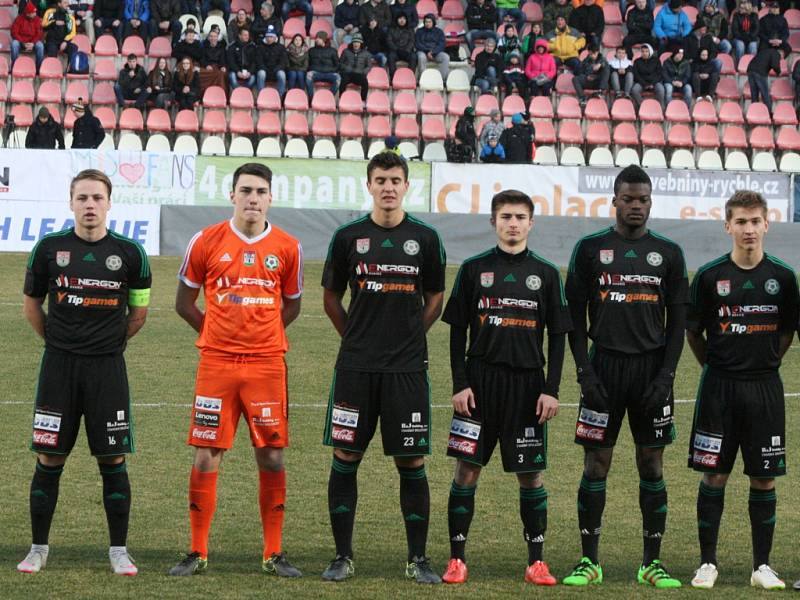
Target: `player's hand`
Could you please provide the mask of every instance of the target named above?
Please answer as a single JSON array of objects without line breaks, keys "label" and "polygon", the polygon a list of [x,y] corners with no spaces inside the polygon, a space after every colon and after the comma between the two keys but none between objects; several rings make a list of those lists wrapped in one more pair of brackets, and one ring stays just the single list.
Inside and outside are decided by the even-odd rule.
[{"label": "player's hand", "polygon": [[649,411],[667,404],[673,390],[674,372],[661,368],[656,377],[649,385],[644,392],[643,401],[645,408]]},{"label": "player's hand", "polygon": [[452,400],[454,411],[458,414],[466,416],[471,416],[470,408],[475,409],[475,401],[473,392],[471,388],[466,388],[453,395]]},{"label": "player's hand", "polygon": [[539,424],[543,424],[558,415],[559,405],[558,399],[547,394],[542,393],[539,397],[537,401],[536,415],[539,416]]},{"label": "player's hand", "polygon": [[582,367],[578,367],[578,382],[581,388],[581,400],[582,406],[600,413],[609,413],[609,402],[608,395],[601,381],[590,364],[588,364]]}]

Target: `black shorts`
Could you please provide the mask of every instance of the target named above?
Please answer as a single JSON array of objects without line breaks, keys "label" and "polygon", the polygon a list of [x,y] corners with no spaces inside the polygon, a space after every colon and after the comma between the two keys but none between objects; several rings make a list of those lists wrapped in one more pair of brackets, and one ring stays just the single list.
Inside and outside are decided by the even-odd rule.
[{"label": "black shorts", "polygon": [[489,365],[477,360],[470,360],[468,364],[468,378],[475,397],[476,408],[471,410],[471,418],[454,413],[449,434],[447,455],[483,466],[489,462],[496,445],[499,440],[504,471],[520,473],[543,471],[547,466],[547,424],[540,425],[536,413],[537,401],[542,391],[544,380],[542,370],[517,370],[502,366]]},{"label": "black shorts", "polygon": [[745,475],[755,477],[770,478],[786,474],[784,391],[780,376],[776,373],[764,377],[748,378],[735,378],[714,372],[705,367],[698,390],[688,457],[688,466],[696,471],[713,473],[730,474],[736,459],[737,452],[741,449]]},{"label": "black shorts", "polygon": [[379,418],[384,454],[392,456],[417,456],[430,454],[430,387],[427,371],[396,373],[366,372],[336,369],[332,382],[323,441],[325,445],[353,452],[365,452],[375,432]]},{"label": "black shorts", "polygon": [[74,446],[83,416],[90,450],[93,456],[113,456],[134,452],[133,426],[125,361],[123,355],[83,356],[54,352],[46,350],[42,359],[34,412],[32,441],[30,447],[35,452],[65,455],[69,454]]},{"label": "black shorts", "polygon": [[663,404],[647,409],[643,405],[644,392],[656,376],[662,365],[663,353],[658,351],[637,355],[623,355],[595,348],[591,360],[594,370],[602,382],[608,395],[610,407],[609,413],[599,413],[580,406],[576,426],[575,442],[585,446],[607,448],[613,447],[616,443],[623,420],[627,410],[631,432],[635,444],[648,447],[662,447],[671,443],[675,437],[674,418],[674,398],[671,392]]}]

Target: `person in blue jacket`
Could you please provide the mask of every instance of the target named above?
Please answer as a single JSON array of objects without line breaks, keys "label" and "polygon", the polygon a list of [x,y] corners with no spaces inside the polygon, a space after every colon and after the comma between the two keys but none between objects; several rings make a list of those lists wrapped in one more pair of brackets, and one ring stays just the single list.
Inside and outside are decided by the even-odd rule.
[{"label": "person in blue jacket", "polygon": [[503,145],[499,143],[499,138],[496,136],[491,136],[488,140],[487,144],[483,146],[480,156],[481,162],[488,163],[501,163],[505,162],[505,153]]},{"label": "person in blue jacket", "polygon": [[124,17],[123,39],[133,35],[137,35],[143,39],[145,43],[148,41],[150,14],[149,0],[125,0]]},{"label": "person in blue jacket", "polygon": [[670,0],[661,10],[655,18],[653,29],[653,37],[659,41],[659,52],[676,49],[678,47],[683,47],[687,58],[692,59],[696,56],[697,40],[692,34],[692,24],[686,14],[681,8],[682,0]]}]

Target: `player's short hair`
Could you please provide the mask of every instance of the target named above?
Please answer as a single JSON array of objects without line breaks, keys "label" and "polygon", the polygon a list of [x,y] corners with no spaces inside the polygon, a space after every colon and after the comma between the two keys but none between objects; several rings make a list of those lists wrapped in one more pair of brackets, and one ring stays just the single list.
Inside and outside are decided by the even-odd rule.
[{"label": "player's short hair", "polygon": [[110,198],[112,191],[112,183],[108,176],[102,171],[95,169],[86,169],[79,172],[72,180],[70,184],[70,197],[73,197],[74,189],[77,183],[88,180],[92,181],[96,181],[104,184],[107,190],[109,198]]},{"label": "player's short hair", "polygon": [[757,192],[748,190],[738,190],[728,199],[725,205],[725,218],[728,222],[732,217],[733,209],[738,208],[743,208],[747,209],[760,208],[765,218],[766,218],[768,210],[767,202],[761,194]]},{"label": "player's short hair", "polygon": [[253,162],[249,162],[241,165],[234,171],[232,183],[232,190],[235,190],[238,179],[241,175],[252,175],[263,179],[267,181],[271,189],[272,177],[272,172],[270,168],[260,163]]},{"label": "player's short hair", "polygon": [[614,182],[614,195],[616,196],[619,192],[619,190],[623,184],[647,184],[652,190],[652,182],[648,174],[640,167],[636,165],[630,165],[624,168],[617,176]]},{"label": "player's short hair", "polygon": [[380,152],[369,161],[367,168],[367,175],[368,181],[371,181],[372,172],[377,168],[384,170],[389,170],[398,167],[402,169],[406,182],[409,176],[409,169],[406,160],[401,156],[394,152]]},{"label": "player's short hair", "polygon": [[533,217],[534,211],[534,205],[529,195],[521,191],[512,189],[508,189],[500,192],[494,195],[491,202],[491,214],[493,219],[501,206],[509,204],[518,205],[524,205],[529,211],[531,217]]}]

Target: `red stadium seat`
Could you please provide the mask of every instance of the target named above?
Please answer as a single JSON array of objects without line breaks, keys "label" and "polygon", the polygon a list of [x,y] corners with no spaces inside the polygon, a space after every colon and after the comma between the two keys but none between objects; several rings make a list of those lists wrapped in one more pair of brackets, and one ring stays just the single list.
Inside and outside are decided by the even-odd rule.
[{"label": "red stadium seat", "polygon": [[282,32],[284,39],[291,39],[294,35],[299,34],[304,37],[306,36],[305,22],[303,18],[293,17],[287,20],[284,24]]},{"label": "red stadium seat", "polygon": [[225,112],[220,110],[205,110],[203,117],[201,130],[203,133],[214,134],[222,134],[227,132],[227,121]]},{"label": "red stadium seat", "polygon": [[179,133],[197,133],[199,130],[199,123],[196,111],[186,109],[178,112],[175,119],[174,130]]},{"label": "red stadium seat", "polygon": [[773,150],[775,146],[771,128],[763,126],[757,126],[751,131],[749,140],[751,148],[762,150]]},{"label": "red stadium seat", "polygon": [[452,92],[448,94],[448,101],[447,114],[453,116],[462,116],[466,108],[472,104],[469,95],[465,92]]},{"label": "red stadium seat", "polygon": [[336,118],[331,114],[319,114],[312,120],[312,135],[316,137],[336,137],[337,131]]},{"label": "red stadium seat", "polygon": [[588,125],[586,139],[587,144],[592,145],[611,145],[611,135],[607,123],[603,122],[593,122]]},{"label": "red stadium seat", "polygon": [[623,122],[616,125],[613,132],[613,140],[614,144],[626,146],[637,146],[639,143],[639,139],[634,125],[629,122]]},{"label": "red stadium seat", "polygon": [[309,108],[309,103],[307,94],[305,90],[295,88],[287,91],[284,100],[284,110],[289,111],[306,112]]},{"label": "red stadium seat", "polygon": [[444,25],[443,29],[445,36],[445,43],[446,47],[458,47],[464,39],[464,33],[465,29],[463,21],[460,23],[448,23]]},{"label": "red stadium seat", "polygon": [[287,135],[297,137],[309,136],[309,129],[308,122],[305,115],[300,113],[294,113],[286,116],[284,124],[284,130]]},{"label": "red stadium seat", "polygon": [[554,113],[552,103],[550,97],[540,96],[533,96],[529,106],[529,111],[533,119],[554,119]]},{"label": "red stadium seat", "polygon": [[800,29],[800,10],[793,8],[788,8],[784,14],[785,19],[787,20],[788,25],[790,30],[796,30]]},{"label": "red stadium seat", "polygon": [[621,25],[623,21],[622,15],[618,4],[608,2],[610,3],[604,3],[603,7],[604,19],[606,25]]},{"label": "red stadium seat", "polygon": [[665,144],[664,132],[661,123],[647,123],[642,125],[640,137],[642,145],[646,147],[663,147]]},{"label": "red stadium seat", "polygon": [[398,117],[395,123],[394,134],[401,139],[419,139],[419,127],[416,121],[416,119],[408,117]]},{"label": "red stadium seat", "polygon": [[734,75],[736,71],[733,59],[731,55],[720,52],[716,58],[721,61],[722,64],[721,75]]},{"label": "red stadium seat", "polygon": [[683,148],[681,147],[690,148],[694,145],[693,144],[691,131],[687,125],[683,124],[674,124],[670,130],[667,139],[669,145],[673,147]]},{"label": "red stadium seat", "polygon": [[722,104],[719,111],[719,122],[725,124],[744,124],[744,118],[741,107],[738,102],[729,101]]},{"label": "red stadium seat", "polygon": [[254,4],[253,0],[232,0],[231,5],[231,13],[234,14],[242,9],[246,12],[251,15],[254,13]]},{"label": "red stadium seat", "polygon": [[369,118],[367,129],[367,137],[374,139],[382,139],[390,135],[391,130],[388,118],[384,116],[373,116]]},{"label": "red stadium seat", "polygon": [[525,102],[521,96],[512,94],[513,95],[507,95],[502,104],[502,113],[504,117],[510,117],[517,113],[521,113],[526,111]]},{"label": "red stadium seat", "polygon": [[582,110],[576,97],[562,97],[559,102],[556,114],[559,119],[571,119],[582,120]]},{"label": "red stadium seat", "polygon": [[10,112],[15,118],[15,122],[16,126],[24,128],[32,126],[33,120],[33,114],[31,104],[19,104],[13,106]]},{"label": "red stadium seat", "polygon": [[800,134],[796,129],[788,127],[782,127],[778,133],[776,144],[779,149],[783,151],[795,151],[800,150]]},{"label": "red stadium seat", "polygon": [[611,109],[611,117],[614,122],[636,122],[636,113],[632,100],[625,98],[620,98],[615,100]]},{"label": "red stadium seat", "polygon": [[92,94],[92,104],[97,105],[116,105],[117,101],[112,84],[107,82],[100,83],[95,83],[95,84]]},{"label": "red stadium seat", "polygon": [[540,145],[553,144],[557,143],[557,139],[554,127],[552,121],[543,121],[535,123],[535,142]]},{"label": "red stadium seat", "polygon": [[793,53],[797,53],[800,52],[800,31],[791,31],[788,41]]},{"label": "red stadium seat", "polygon": [[465,18],[464,8],[460,1],[461,0],[445,0],[441,12],[441,18],[446,20],[455,21],[463,21]]},{"label": "red stadium seat", "polygon": [[259,111],[280,111],[282,107],[282,103],[279,95],[276,89],[266,87],[260,91],[257,97],[256,106]]},{"label": "red stadium seat", "polygon": [[572,73],[565,72],[558,75],[555,88],[557,94],[564,95],[576,95],[572,81],[573,77]]},{"label": "red stadium seat", "polygon": [[[117,120],[115,112],[113,108],[106,106],[99,106],[92,112],[100,121],[103,127],[107,131],[113,131],[117,126]],[[67,111],[67,115],[74,115],[73,111]]]},{"label": "red stadium seat", "polygon": [[15,81],[12,86],[10,92],[10,102],[15,103],[31,104],[34,102],[35,96],[33,84],[31,81],[25,80],[23,81]]},{"label": "red stadium seat", "polygon": [[789,101],[794,99],[794,91],[792,87],[792,84],[786,76],[781,76],[783,77],[774,80],[770,86],[770,93],[773,101]]},{"label": "red stadium seat", "polygon": [[716,124],[718,121],[714,103],[705,101],[699,101],[695,103],[692,113],[692,118],[695,123],[703,123]]},{"label": "red stadium seat", "polygon": [[121,51],[122,56],[126,57],[131,53],[140,58],[144,57],[146,53],[144,42],[141,37],[135,36],[130,36],[123,41],[123,45]]},{"label": "red stadium seat", "polygon": [[209,86],[203,94],[202,103],[204,108],[209,109],[227,108],[227,100],[225,92],[223,88],[219,86]]},{"label": "red stadium seat", "polygon": [[[8,98],[8,90],[7,85],[5,81],[0,81],[0,104],[5,103]],[[0,109],[0,116],[4,116]]]},{"label": "red stadium seat", "polygon": [[391,107],[388,95],[385,91],[379,90],[370,93],[367,99],[366,109],[369,114],[382,114],[386,115],[391,114]]},{"label": "red stadium seat", "polygon": [[739,61],[737,69],[738,74],[741,75],[746,76],[747,72],[747,68],[751,60],[753,59],[754,55],[745,54]]},{"label": "red stadium seat", "polygon": [[685,102],[676,99],[669,101],[666,108],[665,115],[667,121],[673,123],[690,123],[691,119],[688,108]]},{"label": "red stadium seat", "polygon": [[96,40],[94,52],[97,57],[115,57],[119,55],[119,50],[116,38],[112,35],[100,35]]},{"label": "red stadium seat", "polygon": [[36,102],[39,104],[56,104],[60,105],[62,102],[62,97],[60,83],[57,83],[51,80],[41,82],[36,93]]},{"label": "red stadium seat", "polygon": [[64,101],[68,104],[73,104],[79,101],[79,100],[88,101],[89,97],[89,91],[86,83],[79,81],[73,81],[68,84],[64,98]]},{"label": "red stadium seat", "polygon": [[732,77],[722,77],[717,87],[717,97],[721,100],[731,100],[738,101],[741,95],[738,86],[736,78]]},{"label": "red stadium seat", "polygon": [[522,6],[522,10],[526,17],[526,21],[530,23],[535,23],[543,21],[543,13],[541,5],[535,2],[524,2]]},{"label": "red stadium seat", "polygon": [[152,58],[158,58],[162,57],[169,58],[172,56],[172,47],[170,37],[158,36],[151,40],[148,52],[148,55]]},{"label": "red stadium seat", "polygon": [[87,54],[88,55],[92,55],[92,48],[91,43],[87,35],[82,34],[78,34],[70,41],[77,46],[78,50]]},{"label": "red stadium seat", "polygon": [[50,79],[55,79],[59,80],[63,78],[64,74],[64,70],[58,58],[52,57],[46,57],[41,64],[39,70],[39,76],[41,80]]},{"label": "red stadium seat", "polygon": [[438,15],[438,8],[437,4],[435,0],[419,0],[416,5],[416,9],[421,23],[425,15],[429,13],[433,13],[434,15]]},{"label": "red stadium seat", "polygon": [[743,127],[732,125],[725,128],[723,135],[722,143],[725,148],[732,149],[746,149],[748,145]]},{"label": "red stadium seat", "polygon": [[350,89],[351,90],[341,91],[338,106],[340,113],[361,114],[363,110],[364,103],[361,99],[360,92]]},{"label": "red stadium seat", "polygon": [[491,111],[499,109],[498,99],[495,95],[489,94],[482,94],[478,99],[475,106],[475,114],[477,117],[490,116]]},{"label": "red stadium seat", "polygon": [[772,122],[767,105],[758,101],[757,103],[752,103],[748,108],[745,117],[748,125],[752,126],[763,125],[770,126]]},{"label": "red stadium seat", "polygon": [[402,67],[396,70],[392,80],[392,88],[396,90],[403,89],[415,90],[417,86],[416,78],[414,73],[410,68]]},{"label": "red stadium seat", "polygon": [[387,71],[384,68],[375,66],[370,69],[367,75],[370,90],[386,90],[390,89],[390,84]]},{"label": "red stadium seat", "polygon": [[606,100],[603,98],[590,98],[587,103],[584,110],[585,118],[591,121],[609,121],[610,117]]},{"label": "red stadium seat", "polygon": [[616,48],[621,46],[624,38],[624,34],[621,27],[610,26],[605,28],[602,37],[602,45],[606,48]]},{"label": "red stadium seat", "polygon": [[443,95],[437,92],[428,92],[423,97],[420,106],[420,112],[424,115],[445,115],[445,105]]},{"label": "red stadium seat", "polygon": [[656,99],[648,98],[643,100],[639,108],[639,119],[642,121],[654,121],[659,123],[664,121],[664,117],[661,105]]},{"label": "red stadium seat", "polygon": [[720,147],[720,139],[716,127],[709,125],[702,125],[697,130],[695,137],[695,145],[701,148],[711,148],[715,149]]},{"label": "red stadium seat", "polygon": [[797,116],[793,106],[790,104],[781,102],[774,106],[773,119],[774,126],[798,126],[798,121]]},{"label": "red stadium seat", "polygon": [[559,128],[558,137],[558,141],[563,144],[583,144],[584,140],[583,133],[580,124],[571,120],[562,122]]},{"label": "red stadium seat", "polygon": [[169,113],[163,109],[156,108],[150,110],[147,119],[147,130],[151,132],[170,132],[173,130]]},{"label": "red stadium seat", "polygon": [[36,65],[33,57],[25,55],[20,55],[14,63],[11,72],[12,79],[33,79],[36,75]]},{"label": "red stadium seat", "polygon": [[252,110],[254,107],[254,101],[252,92],[249,88],[242,86],[232,90],[230,97],[229,104],[232,109],[239,109],[244,110],[248,109]]},{"label": "red stadium seat", "polygon": [[318,32],[323,31],[328,34],[330,40],[332,39],[333,33],[333,28],[330,19],[316,19],[312,21],[310,29],[310,37],[315,38]]},{"label": "red stadium seat", "polygon": [[311,104],[311,110],[317,113],[333,113],[337,112],[335,97],[329,89],[321,89],[316,91],[312,97]]},{"label": "red stadium seat", "polygon": [[698,13],[698,9],[695,7],[690,5],[686,5],[682,7],[683,11],[689,19],[690,23],[694,26],[697,18]]},{"label": "red stadium seat", "polygon": [[333,15],[333,8],[330,0],[312,0],[312,5],[313,13],[315,17],[329,17]]},{"label": "red stadium seat", "polygon": [[359,139],[364,136],[363,122],[360,116],[349,114],[351,115],[343,115],[341,118],[339,128],[341,138],[350,138]]},{"label": "red stadium seat", "polygon": [[7,10],[2,10],[0,13],[0,29],[5,30],[10,30],[13,22],[13,19],[10,12],[5,11]]},{"label": "red stadium seat", "polygon": [[393,113],[400,115],[416,115],[418,111],[415,94],[412,92],[401,92],[395,94],[393,106]]},{"label": "red stadium seat", "polygon": [[243,135],[252,135],[254,132],[254,126],[252,117],[250,111],[236,110],[232,112],[229,125],[230,131],[232,134]]},{"label": "red stadium seat", "polygon": [[426,141],[438,141],[446,139],[446,130],[444,122],[441,118],[435,117],[429,117],[424,121],[422,129],[422,138]]},{"label": "red stadium seat", "polygon": [[119,129],[128,131],[141,132],[144,128],[144,120],[141,111],[133,106],[122,110],[119,120]]},{"label": "red stadium seat", "polygon": [[260,114],[256,127],[256,131],[259,136],[263,136],[272,137],[281,135],[282,131],[281,121],[279,115],[274,112],[264,112]]},{"label": "red stadium seat", "polygon": [[96,81],[116,81],[118,77],[118,72],[116,68],[115,60],[112,58],[96,58],[92,78]]},{"label": "red stadium seat", "polygon": [[11,41],[11,37],[9,32],[4,30],[0,30],[0,52],[6,53],[10,52]]},{"label": "red stadium seat", "polygon": [[0,56],[0,79],[4,80],[8,78],[9,72],[9,64],[8,59],[4,56]]}]

